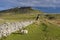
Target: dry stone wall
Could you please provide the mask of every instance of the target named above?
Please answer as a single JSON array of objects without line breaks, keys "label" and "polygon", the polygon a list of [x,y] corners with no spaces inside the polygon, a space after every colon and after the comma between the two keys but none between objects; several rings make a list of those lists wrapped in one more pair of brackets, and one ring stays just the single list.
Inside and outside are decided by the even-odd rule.
[{"label": "dry stone wall", "polygon": [[24,28],[29,25],[33,23],[35,21],[23,21],[21,22],[14,22],[10,23],[8,22],[1,24],[0,25],[0,38],[4,36],[6,36],[6,37],[11,34],[11,33],[21,29]]}]

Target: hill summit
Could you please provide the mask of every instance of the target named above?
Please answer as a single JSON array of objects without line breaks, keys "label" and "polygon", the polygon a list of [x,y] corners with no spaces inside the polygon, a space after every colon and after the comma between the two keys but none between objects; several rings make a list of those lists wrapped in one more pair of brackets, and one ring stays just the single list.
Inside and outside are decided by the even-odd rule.
[{"label": "hill summit", "polygon": [[31,13],[33,11],[32,7],[19,7],[21,8],[16,7],[16,8],[7,9],[7,10],[0,11],[0,13]]}]

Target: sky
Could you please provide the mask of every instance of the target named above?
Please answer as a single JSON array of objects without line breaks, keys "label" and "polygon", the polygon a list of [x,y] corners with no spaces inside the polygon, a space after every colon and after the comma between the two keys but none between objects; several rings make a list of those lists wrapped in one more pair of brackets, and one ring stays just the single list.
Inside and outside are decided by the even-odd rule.
[{"label": "sky", "polygon": [[60,7],[60,0],[0,0],[0,10],[3,10],[15,7],[19,7],[26,6],[39,7],[55,7],[53,8],[57,7]]}]

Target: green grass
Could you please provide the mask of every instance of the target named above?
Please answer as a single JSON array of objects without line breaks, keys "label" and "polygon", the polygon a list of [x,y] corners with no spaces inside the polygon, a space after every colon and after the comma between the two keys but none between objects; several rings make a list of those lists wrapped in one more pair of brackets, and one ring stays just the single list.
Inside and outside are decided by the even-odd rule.
[{"label": "green grass", "polygon": [[42,22],[39,24],[34,23],[28,26],[27,27],[26,29],[30,32],[27,34],[23,34],[23,35],[15,33],[16,34],[11,34],[11,35],[4,39],[2,40],[60,40],[60,27],[53,25],[49,23],[47,24]]},{"label": "green grass", "polygon": [[7,15],[3,14],[5,15],[0,16],[0,19],[3,19],[1,20],[0,21],[2,23],[3,22],[7,22],[5,21],[9,22],[13,22],[20,21],[30,20],[34,20],[36,18],[37,14],[17,14],[11,15]]},{"label": "green grass", "polygon": [[14,9],[7,11],[9,10],[5,10],[8,12],[1,11],[3,12],[0,12],[0,19],[4,19],[2,20],[0,20],[2,22],[7,22],[5,21],[12,22],[19,21],[30,20],[34,20],[36,18],[37,14],[41,14],[41,12],[37,10],[35,10],[28,8],[27,10],[26,8],[24,12],[24,9],[18,9],[20,10],[16,9]]},{"label": "green grass", "polygon": [[[43,18],[44,16],[42,16],[41,14],[40,19],[38,22],[40,22],[39,24],[38,23],[34,23],[26,27],[26,28],[29,32],[28,34],[23,34],[24,35],[17,33],[14,34],[12,33],[11,35],[5,38],[3,38],[1,40],[60,40],[60,27],[59,27],[50,23],[44,22],[42,19],[45,19]],[[16,22],[16,21],[26,21],[26,20],[34,20],[36,18],[37,14],[39,14],[39,13],[35,13],[35,12],[32,13],[30,14],[28,13],[27,14],[12,14],[12,15],[9,15],[9,14],[4,14],[2,16],[0,16],[0,19],[3,19],[3,20],[0,20],[0,23],[3,23],[3,22]],[[57,19],[59,19],[60,18],[60,15],[59,16],[57,16]],[[56,15],[51,15],[56,17]],[[40,22],[41,19],[42,21]],[[42,21],[43,21],[43,22]],[[19,31],[18,31],[19,32]]]}]

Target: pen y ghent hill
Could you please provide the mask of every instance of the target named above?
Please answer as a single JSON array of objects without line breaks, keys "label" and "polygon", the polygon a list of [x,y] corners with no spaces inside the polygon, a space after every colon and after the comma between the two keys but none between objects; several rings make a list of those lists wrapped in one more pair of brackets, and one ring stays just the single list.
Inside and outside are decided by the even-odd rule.
[{"label": "pen y ghent hill", "polygon": [[41,13],[39,12],[41,11],[35,10],[34,10],[30,7],[19,7],[21,8],[16,7],[16,8],[7,9],[7,10],[0,11],[0,19],[2,23],[4,19],[5,22],[6,20],[10,22],[10,21],[14,22],[12,21],[17,21],[26,20],[31,19],[29,20],[35,19],[36,15]]},{"label": "pen y ghent hill", "polygon": [[[24,34],[25,32],[24,32],[21,34],[21,30],[16,31],[12,33],[9,36],[6,37],[4,36],[1,38],[1,40],[60,40],[60,14],[48,14],[48,13],[45,13],[37,10],[35,10],[30,7],[11,8],[13,9],[3,10],[3,11],[0,11],[0,24],[6,23],[5,22],[13,22],[13,23],[16,24],[16,23],[18,24],[17,22],[21,22],[22,21],[24,22],[24,21],[30,21],[31,20],[32,21],[32,24],[28,25],[27,27],[23,28],[25,31],[28,30],[28,33],[27,34]],[[25,24],[26,25],[29,23],[27,22],[27,24]],[[14,27],[13,25],[12,27]],[[15,22],[15,23],[14,22]],[[18,25],[17,25],[18,26]],[[8,27],[9,27],[9,26]]]}]

